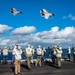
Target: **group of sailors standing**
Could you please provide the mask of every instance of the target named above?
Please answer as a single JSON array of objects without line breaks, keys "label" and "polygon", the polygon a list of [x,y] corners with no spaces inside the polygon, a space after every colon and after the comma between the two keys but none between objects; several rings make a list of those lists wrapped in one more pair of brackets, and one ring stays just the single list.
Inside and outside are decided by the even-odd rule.
[{"label": "group of sailors standing", "polygon": [[[35,51],[37,56],[36,58],[35,65],[35,66],[39,66],[37,65],[42,66],[41,61],[41,59],[45,56],[46,52],[45,46],[43,49],[39,44],[38,46],[35,50],[33,47],[34,46],[32,46],[29,44],[28,44],[24,51],[24,56],[26,59],[27,65],[29,70],[31,70],[31,63],[34,63],[33,59]],[[17,45],[15,45],[12,51],[12,58],[11,63],[14,64],[15,70],[15,75],[19,74],[20,72],[20,66],[22,57],[23,49],[22,51],[21,46]],[[52,62],[52,64],[58,66],[56,67],[61,68],[61,62],[62,54],[63,50],[62,52],[62,47],[58,46],[54,46],[54,47],[49,48],[51,56]],[[8,49],[6,46],[2,51],[3,53],[3,64],[6,64],[7,63]],[[71,51],[71,50],[69,47],[67,51],[69,60],[70,60],[71,56],[70,57]],[[75,57],[75,53],[74,51],[74,55]],[[1,47],[0,50],[1,52]]]},{"label": "group of sailors standing", "polygon": [[[22,56],[21,58],[22,50],[21,49],[17,44],[13,50],[13,54],[15,57],[14,63],[15,67],[15,74],[18,75],[16,74],[20,73],[20,65]],[[33,59],[34,54],[35,50],[34,51],[33,45],[32,47],[29,43],[27,47],[24,51],[24,55],[26,59],[27,65],[29,70],[31,70],[31,64],[30,66],[31,62],[33,63]],[[39,66],[41,66],[41,60],[42,56],[44,53],[45,51],[46,53],[45,47],[43,50],[40,45],[39,45],[36,50],[37,57],[36,60],[35,65],[36,67],[39,63]],[[31,60],[32,60],[32,61],[31,61]]]},{"label": "group of sailors standing", "polygon": [[[13,50],[12,51],[12,58],[11,63],[14,64],[15,70],[15,75],[19,74],[20,72],[20,67],[22,56],[23,51],[24,53],[24,55],[26,59],[27,65],[29,70],[31,70],[31,65],[30,64],[34,62],[33,59],[33,58],[35,51],[37,56],[36,59],[35,66],[39,65],[40,67],[41,65],[41,59],[44,55],[45,51],[46,53],[45,47],[43,48],[39,45],[36,49],[36,51],[33,47],[33,45],[32,47],[29,43],[28,46],[24,49],[26,50],[22,50],[21,47],[22,46],[16,45],[15,45]],[[7,47],[6,47],[2,50],[3,54],[3,64],[6,64],[7,63],[8,51]]]}]

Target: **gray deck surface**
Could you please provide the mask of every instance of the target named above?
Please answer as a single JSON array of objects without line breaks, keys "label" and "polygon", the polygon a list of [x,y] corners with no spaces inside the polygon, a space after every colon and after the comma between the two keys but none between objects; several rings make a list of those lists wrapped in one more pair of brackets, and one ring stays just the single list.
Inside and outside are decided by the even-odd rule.
[{"label": "gray deck surface", "polygon": [[[32,67],[30,71],[27,69],[27,66],[25,62],[22,62],[21,65],[21,74],[18,75],[75,75],[75,63],[73,62],[66,61],[62,61],[62,67],[59,69],[50,65],[50,64],[48,61],[46,64],[44,63],[43,62],[41,67],[39,66],[37,66],[37,67],[32,64],[31,63],[31,67]],[[0,75],[14,75],[13,69],[11,64],[9,63],[7,64],[3,65],[5,64],[0,64]]]}]

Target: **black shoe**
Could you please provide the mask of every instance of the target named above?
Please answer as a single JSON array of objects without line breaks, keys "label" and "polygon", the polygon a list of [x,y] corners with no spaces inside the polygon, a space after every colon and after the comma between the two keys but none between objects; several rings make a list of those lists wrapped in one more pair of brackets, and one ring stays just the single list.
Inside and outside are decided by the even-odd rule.
[{"label": "black shoe", "polygon": [[20,72],[17,73],[20,74]]},{"label": "black shoe", "polygon": [[17,75],[19,74],[14,74]]},{"label": "black shoe", "polygon": [[58,67],[59,70],[61,67]]},{"label": "black shoe", "polygon": [[28,68],[28,70],[31,70],[31,68]]}]

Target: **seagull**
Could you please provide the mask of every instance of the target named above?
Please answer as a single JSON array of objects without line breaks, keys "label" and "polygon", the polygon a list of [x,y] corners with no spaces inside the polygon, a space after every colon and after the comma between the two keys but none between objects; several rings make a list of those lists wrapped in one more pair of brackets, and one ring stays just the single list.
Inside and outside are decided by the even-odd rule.
[{"label": "seagull", "polygon": [[47,19],[52,16],[56,16],[54,15],[56,14],[50,13],[44,9],[42,9],[41,11],[40,9],[41,16],[45,18],[46,19]]},{"label": "seagull", "polygon": [[22,12],[19,11],[14,8],[11,8],[10,11],[13,15],[21,14]]}]

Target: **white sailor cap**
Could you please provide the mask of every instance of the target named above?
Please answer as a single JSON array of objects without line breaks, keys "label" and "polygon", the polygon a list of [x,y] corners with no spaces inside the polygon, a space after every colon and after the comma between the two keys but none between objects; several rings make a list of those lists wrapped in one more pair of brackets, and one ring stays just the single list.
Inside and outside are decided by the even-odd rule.
[{"label": "white sailor cap", "polygon": [[32,45],[28,44],[28,48],[29,47]]},{"label": "white sailor cap", "polygon": [[62,50],[62,47],[59,47],[60,50]]},{"label": "white sailor cap", "polygon": [[39,48],[42,46],[38,45]]},{"label": "white sailor cap", "polygon": [[33,46],[30,47],[33,48]]}]

